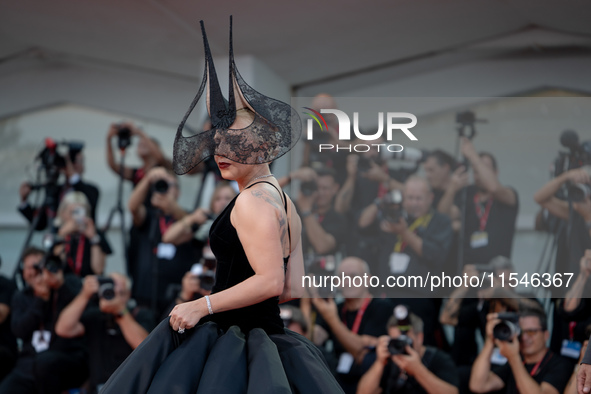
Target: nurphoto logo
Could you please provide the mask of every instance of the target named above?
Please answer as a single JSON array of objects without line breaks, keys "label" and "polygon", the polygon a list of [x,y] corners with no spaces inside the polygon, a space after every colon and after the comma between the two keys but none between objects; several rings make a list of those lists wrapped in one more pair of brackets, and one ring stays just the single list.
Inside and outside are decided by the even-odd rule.
[{"label": "nurphoto logo", "polygon": [[[352,138],[351,130],[357,139],[365,141],[376,141],[382,139],[385,130],[385,135],[388,142],[393,140],[394,131],[401,131],[412,141],[418,141],[417,137],[409,130],[417,125],[417,119],[415,115],[407,112],[387,112],[384,117],[384,112],[378,112],[378,129],[375,133],[371,134],[362,133],[359,129],[359,112],[353,112],[353,127],[351,127],[351,122],[349,117],[345,112],[335,109],[320,109],[320,112],[308,107],[303,107],[311,112],[303,112],[310,117],[307,121],[307,139],[311,142],[314,138],[314,132],[329,133],[329,127],[327,122],[322,114],[331,114],[335,115],[338,122],[338,141],[350,141]],[[352,144],[348,145],[325,143],[327,138],[316,138],[322,141],[318,146],[318,151],[337,149],[336,151],[343,150],[359,152],[366,152],[374,148],[379,152],[381,148],[386,149],[390,152],[400,152],[405,148],[399,144],[374,143],[372,144]],[[314,121],[319,127],[320,131],[314,131]],[[404,119],[410,120],[404,124],[399,122]]]}]

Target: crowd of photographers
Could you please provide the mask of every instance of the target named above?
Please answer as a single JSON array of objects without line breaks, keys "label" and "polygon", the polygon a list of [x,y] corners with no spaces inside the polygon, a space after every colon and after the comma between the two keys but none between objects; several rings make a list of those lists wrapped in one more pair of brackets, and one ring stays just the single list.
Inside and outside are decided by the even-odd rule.
[{"label": "crowd of photographers", "polygon": [[[567,293],[556,296],[548,306],[533,293],[497,283],[500,277],[509,278],[519,270],[510,259],[520,201],[516,190],[499,182],[499,166],[492,152],[479,152],[470,138],[460,137],[461,162],[442,150],[408,153],[333,151],[318,152],[314,143],[306,143],[302,165],[278,181],[290,190],[302,221],[302,241],[306,272],[313,275],[397,277],[442,272],[471,276],[491,275],[491,285],[476,289],[466,284],[435,293],[421,288],[370,287],[342,285],[335,295],[326,287],[308,289],[308,296],[281,306],[281,315],[286,327],[308,337],[320,350],[346,393],[483,393],[487,392],[530,393],[576,393],[573,376],[591,331],[590,277],[591,273],[591,149],[585,154],[582,143],[561,161],[562,170],[533,196],[541,208],[535,228],[556,234],[556,272],[576,272]],[[186,210],[178,204],[179,184],[157,142],[131,123],[112,125],[107,134],[107,163],[114,173],[132,184],[133,190],[126,206],[133,220],[129,234],[126,273],[105,274],[107,257],[111,252],[106,231],[95,223],[100,189],[84,180],[84,153],[82,145],[70,144],[68,156],[62,157],[48,144],[42,159],[59,167],[44,203],[36,207],[28,200],[38,186],[23,182],[19,209],[36,230],[54,233],[43,249],[31,247],[24,252],[19,274],[24,284],[19,290],[11,280],[0,277],[0,393],[59,393],[78,386],[90,393],[96,392],[115,369],[174,305],[208,295],[214,282],[215,259],[208,246],[209,226],[236,195],[236,186],[220,179],[212,165],[203,165],[194,172],[209,173],[217,180],[207,209]],[[142,167],[133,168],[118,164],[113,147],[115,140],[121,153],[135,140]],[[328,131],[322,139],[339,146],[330,117],[326,116]],[[320,95],[313,104],[318,108],[334,108],[330,95]]]}]

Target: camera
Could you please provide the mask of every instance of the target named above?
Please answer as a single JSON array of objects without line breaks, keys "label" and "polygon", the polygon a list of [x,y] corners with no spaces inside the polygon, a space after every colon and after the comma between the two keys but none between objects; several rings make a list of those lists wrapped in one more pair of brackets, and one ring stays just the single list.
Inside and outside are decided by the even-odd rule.
[{"label": "camera", "polygon": [[115,287],[114,280],[109,277],[98,277],[97,279],[99,284],[99,288],[97,293],[98,297],[107,300],[111,300],[115,298]]},{"label": "camera", "polygon": [[300,188],[300,192],[305,196],[310,196],[315,192],[317,191],[317,185],[315,180],[311,180],[313,181],[306,181],[301,183]]},{"label": "camera", "polygon": [[407,355],[406,346],[413,347],[413,342],[411,338],[406,335],[400,335],[399,337],[390,339],[388,345],[388,349],[391,355],[403,354]]},{"label": "camera", "polygon": [[129,146],[131,145],[131,129],[128,127],[123,125],[119,125],[118,127],[117,125],[118,139],[118,146],[120,150],[124,150]]},{"label": "camera", "polygon": [[213,272],[209,271],[205,271],[200,275],[198,276],[200,283],[200,288],[207,291],[211,291],[213,288],[215,281],[215,276]]},{"label": "camera", "polygon": [[521,330],[519,324],[519,314],[514,312],[506,312],[504,313],[499,313],[497,318],[502,321],[496,325],[493,329],[493,337],[502,341],[511,341],[516,338],[521,334]]},{"label": "camera", "polygon": [[63,270],[64,266],[62,259],[58,256],[50,252],[44,258],[42,262],[38,267],[40,268],[34,267],[40,271],[44,269],[48,270],[50,273],[54,274],[61,270]]},{"label": "camera", "polygon": [[44,236],[43,241],[43,246],[46,250],[46,253],[40,264],[36,265],[35,268],[40,274],[43,269],[47,269],[51,273],[56,273],[60,270],[64,270],[64,262],[60,256],[55,254],[54,250],[56,246],[65,243],[65,240],[61,237],[57,236],[54,234],[49,233]]},{"label": "camera", "polygon": [[[558,156],[555,160],[554,165],[554,178],[569,170],[579,168],[584,168],[587,173],[591,175],[591,141],[579,142],[579,134],[572,130],[566,130],[561,133],[560,140],[562,146],[568,148],[570,152],[559,152]],[[591,185],[584,183],[577,183],[567,182],[565,190],[567,199],[572,202],[579,202],[591,196]]]},{"label": "camera", "polygon": [[403,196],[400,190],[395,189],[390,191],[386,194],[384,196],[378,205],[379,214],[383,219],[393,223],[398,223],[402,217],[406,218],[407,215],[402,206],[403,200]]},{"label": "camera", "polygon": [[168,193],[169,188],[169,182],[163,179],[158,179],[153,185],[153,191],[157,193],[164,194]]}]

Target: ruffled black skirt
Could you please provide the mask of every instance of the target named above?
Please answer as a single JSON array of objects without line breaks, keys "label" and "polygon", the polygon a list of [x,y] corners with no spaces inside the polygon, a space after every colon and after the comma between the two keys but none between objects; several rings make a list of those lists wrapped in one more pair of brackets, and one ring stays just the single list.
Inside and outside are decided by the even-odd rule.
[{"label": "ruffled black skirt", "polygon": [[342,390],[327,367],[320,351],[304,337],[286,329],[284,334],[268,334],[258,327],[245,334],[235,325],[223,333],[214,322],[209,322],[187,331],[181,335],[171,329],[166,318],[153,331],[118,368],[103,387],[99,394],[139,394],[250,393],[264,394],[301,393],[342,393]]}]

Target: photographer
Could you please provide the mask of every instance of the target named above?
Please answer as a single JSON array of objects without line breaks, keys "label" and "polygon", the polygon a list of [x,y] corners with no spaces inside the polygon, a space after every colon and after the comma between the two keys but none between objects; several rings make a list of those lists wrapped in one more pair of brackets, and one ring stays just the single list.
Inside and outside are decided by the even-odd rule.
[{"label": "photographer", "polygon": [[[82,178],[85,171],[85,165],[83,149],[84,145],[82,142],[77,142],[61,143],[60,145],[68,145],[68,152],[63,157],[56,152],[57,147],[56,143],[51,141],[54,160],[49,163],[42,162],[47,172],[53,173],[52,179],[47,179],[44,186],[45,190],[45,198],[49,205],[45,207],[45,211],[40,211],[40,207],[33,207],[29,204],[28,199],[33,189],[32,185],[28,182],[25,182],[20,185],[19,192],[21,203],[18,208],[22,215],[32,224],[34,217],[39,215],[39,220],[35,229],[40,231],[45,229],[48,224],[52,225],[51,221],[55,216],[61,200],[68,192],[75,191],[83,193],[87,198],[89,205],[89,215],[95,222],[96,218],[96,212],[100,193],[97,187],[90,183],[85,182]],[[61,172],[65,175],[65,183],[59,184],[59,176]],[[50,148],[46,147],[43,152],[49,152]],[[45,153],[42,157],[48,157]]]},{"label": "photographer", "polygon": [[[154,300],[154,281],[157,281],[157,308],[154,312],[159,317],[170,301],[167,295],[169,286],[173,286],[180,283],[184,274],[198,258],[196,250],[191,242],[186,242],[177,246],[163,242],[162,237],[173,223],[184,218],[188,214],[178,204],[179,188],[176,178],[169,172],[160,166],[151,170],[138,184],[133,191],[128,202],[128,206],[138,233],[138,242],[137,247],[130,251],[130,264],[128,271],[134,283],[132,296],[140,306],[149,306]],[[152,191],[150,208],[144,204],[146,196]]]},{"label": "photographer", "polygon": [[17,344],[16,339],[12,332],[10,327],[11,323],[11,303],[13,296],[16,291],[16,286],[14,281],[0,275],[0,383],[13,367],[16,360],[17,352]]},{"label": "photographer", "polygon": [[64,275],[63,262],[55,255],[43,256],[38,249],[29,249],[23,260],[23,277],[28,287],[15,293],[12,303],[12,331],[23,343],[15,368],[1,383],[0,394],[29,393],[50,393],[59,394],[64,390],[79,386],[86,380],[88,372],[87,355],[82,339],[65,339],[56,335],[54,328],[60,312],[73,300],[80,290],[80,279],[70,274]]},{"label": "photographer", "polygon": [[[549,338],[546,316],[543,312],[535,311],[522,312],[515,318],[508,321],[499,319],[499,314],[494,313],[487,315],[486,337],[484,345],[473,366],[470,381],[470,389],[476,393],[484,393],[505,388],[507,393],[562,393],[568,381],[571,371],[571,366],[567,361],[547,348],[546,343]],[[500,354],[507,359],[507,363],[501,367],[491,371],[491,359],[496,344],[499,348]]]},{"label": "photographer", "polygon": [[301,185],[299,195],[296,202],[303,226],[303,249],[304,255],[308,262],[314,261],[317,256],[330,255],[335,254],[343,244],[346,233],[346,223],[344,217],[334,210],[334,199],[339,189],[339,185],[336,180],[334,171],[326,168],[315,171],[317,175],[315,181],[311,181]]},{"label": "photographer", "polygon": [[[331,337],[335,340],[334,345],[334,351],[338,364],[336,371],[339,382],[345,393],[355,393],[360,378],[367,370],[371,361],[367,361],[370,356],[369,348],[377,345],[378,337],[385,334],[387,320],[391,314],[393,306],[391,300],[373,298],[368,289],[362,286],[358,287],[345,285],[340,289],[345,300],[337,305],[333,298],[313,298],[313,304],[323,320],[314,326],[314,338],[326,338]],[[337,276],[362,277],[366,275],[371,276],[367,263],[356,257],[348,257],[343,259],[338,269]]]},{"label": "photographer", "polygon": [[179,245],[190,240],[194,237],[201,243],[208,243],[209,234],[209,230],[215,219],[225,208],[236,195],[234,188],[227,182],[221,182],[216,187],[211,198],[209,210],[198,208],[178,221],[172,224],[168,230],[163,235],[163,242]]},{"label": "photographer", "polygon": [[379,392],[387,394],[392,393],[431,393],[458,394],[457,372],[454,362],[447,354],[438,349],[424,346],[423,322],[419,317],[406,311],[406,316],[398,318],[396,312],[400,312],[404,306],[397,306],[394,314],[387,323],[388,335],[380,337],[376,349],[376,360],[368,371],[364,374],[359,383],[357,394],[367,394]]},{"label": "photographer", "polygon": [[131,144],[131,138],[136,135],[139,138],[136,153],[142,162],[142,167],[138,168],[124,167],[122,171],[123,178],[130,181],[136,186],[147,173],[153,168],[160,166],[168,169],[172,169],[172,165],[169,159],[166,158],[156,140],[148,136],[142,130],[131,123],[111,124],[108,131],[106,146],[107,162],[109,166],[115,174],[119,175],[121,171],[120,165],[115,160],[112,145],[112,141],[116,136],[118,139],[118,145],[121,150],[122,146],[126,148]]},{"label": "photographer", "polygon": [[492,154],[484,152],[477,153],[471,141],[465,137],[461,137],[461,151],[473,170],[474,180],[474,185],[466,186],[468,182],[468,175],[465,167],[461,166],[452,174],[452,179],[439,204],[439,210],[453,216],[454,209],[461,213],[461,194],[465,186],[465,220],[463,252],[463,264],[481,264],[490,260],[494,257],[500,255],[510,258],[518,210],[518,194],[513,188],[502,185],[498,178],[498,169],[496,160]]},{"label": "photographer", "polygon": [[[585,166],[585,167],[574,169],[564,172],[550,181],[539,190],[538,190],[534,196],[535,201],[552,215],[560,219],[567,221],[566,225],[570,227],[570,231],[564,231],[560,234],[558,242],[557,259],[563,272],[574,272],[578,266],[579,260],[584,253],[584,249],[591,249],[591,199],[587,195],[582,201],[572,202],[572,208],[576,214],[571,215],[568,201],[560,199],[556,196],[562,188],[569,184],[591,184],[591,166]],[[570,237],[566,234],[569,233]]]},{"label": "photographer", "polygon": [[381,274],[385,277],[391,274],[426,275],[428,271],[440,268],[448,253],[453,235],[449,218],[432,209],[433,194],[427,182],[423,179],[413,175],[405,183],[402,195],[402,199],[393,197],[383,205],[383,201],[377,201],[366,208],[359,219],[360,227],[366,227],[374,222],[378,222],[381,230],[380,234],[383,247],[381,251],[380,265],[382,269]]},{"label": "photographer", "polygon": [[149,332],[154,326],[153,314],[148,310],[136,307],[134,302],[130,298],[131,291],[128,277],[113,272],[107,279],[90,275],[85,277],[82,289],[74,299],[60,314],[55,327],[56,334],[64,338],[74,338],[84,336],[87,341],[90,352],[89,364],[90,368],[90,393],[95,394],[115,370],[136,347],[147,337]]},{"label": "photographer", "polygon": [[105,268],[106,255],[111,254],[111,249],[102,232],[98,231],[93,220],[89,215],[90,206],[84,194],[80,192],[69,192],[63,198],[59,206],[55,223],[58,228],[58,236],[64,239],[63,245],[57,246],[54,252],[58,254],[64,253],[66,263],[66,273],[70,272],[80,277],[92,274],[102,274]]},{"label": "photographer", "polygon": [[[423,164],[425,176],[434,194],[433,203],[433,207],[442,213],[447,214],[446,209],[439,209],[439,203],[445,192],[449,186],[454,171],[456,167],[456,162],[454,158],[446,152],[439,150],[434,150],[428,155]],[[455,219],[458,213],[456,212],[450,216]]]}]

